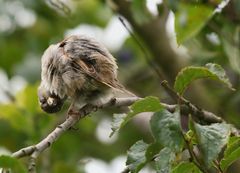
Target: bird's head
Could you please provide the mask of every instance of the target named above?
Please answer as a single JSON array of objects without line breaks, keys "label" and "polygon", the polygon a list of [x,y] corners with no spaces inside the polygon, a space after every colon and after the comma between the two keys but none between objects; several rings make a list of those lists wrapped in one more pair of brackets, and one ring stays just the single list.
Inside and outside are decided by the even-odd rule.
[{"label": "bird's head", "polygon": [[38,89],[38,95],[40,106],[42,110],[48,113],[55,113],[60,111],[63,105],[65,100],[67,99],[65,98],[61,98],[57,95],[53,93],[51,93],[45,89],[46,88],[40,86]]}]

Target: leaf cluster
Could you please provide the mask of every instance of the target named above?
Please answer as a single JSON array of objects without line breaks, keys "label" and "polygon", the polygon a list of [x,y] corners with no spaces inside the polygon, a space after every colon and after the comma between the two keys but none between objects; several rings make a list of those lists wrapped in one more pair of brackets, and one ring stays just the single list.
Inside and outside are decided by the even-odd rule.
[{"label": "leaf cluster", "polygon": [[[206,173],[212,169],[222,172],[226,170],[230,165],[240,157],[238,150],[239,150],[239,137],[231,137],[232,129],[232,125],[228,124],[224,122],[220,123],[215,123],[208,125],[203,125],[193,121],[189,115],[187,131],[183,129],[181,121],[182,117],[180,107],[173,112],[169,112],[161,103],[158,98],[150,96],[134,103],[130,108],[130,112],[127,114],[115,115],[114,118],[112,128],[113,131],[111,135],[127,124],[133,117],[143,112],[147,112],[152,115],[151,119],[149,123],[153,139],[153,143],[146,143],[142,140],[138,141],[128,150],[127,167],[130,172],[137,173],[147,164],[154,164],[154,169],[158,172],[174,172],[172,173],[191,172],[198,173],[202,172]],[[176,78],[174,87],[176,92],[182,95],[189,85],[195,80],[203,78],[207,78],[219,81],[224,84],[225,84],[231,89],[233,89],[224,71],[220,65],[214,64],[207,64],[206,67],[187,67],[180,72]]]}]

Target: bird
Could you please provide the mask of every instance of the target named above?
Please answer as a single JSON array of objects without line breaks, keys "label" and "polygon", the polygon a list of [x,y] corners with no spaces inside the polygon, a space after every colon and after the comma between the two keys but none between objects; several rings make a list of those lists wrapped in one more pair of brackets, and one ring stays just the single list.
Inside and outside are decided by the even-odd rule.
[{"label": "bird", "polygon": [[135,96],[136,95],[129,91],[118,81],[117,74],[118,67],[115,59],[105,46],[104,46],[93,38],[82,35],[72,35],[58,43],[50,45],[43,54],[41,60],[41,82],[38,88],[38,96],[40,105],[43,111],[50,113],[55,113],[60,111],[66,99],[71,101],[70,111],[76,111],[89,104],[98,106],[107,102],[112,98],[117,95]]}]

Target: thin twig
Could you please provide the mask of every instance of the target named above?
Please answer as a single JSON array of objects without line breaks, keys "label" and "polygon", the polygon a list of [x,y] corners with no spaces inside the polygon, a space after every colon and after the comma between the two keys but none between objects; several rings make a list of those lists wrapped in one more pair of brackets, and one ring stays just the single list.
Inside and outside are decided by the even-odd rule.
[{"label": "thin twig", "polygon": [[[135,101],[143,99],[142,98],[136,97],[131,97],[129,98],[114,98],[112,99],[108,102],[102,105],[95,106],[89,105],[84,106],[81,110],[80,110],[78,115],[71,115],[61,124],[56,127],[48,136],[38,143],[38,144],[26,147],[19,150],[12,154],[13,157],[18,158],[29,156],[34,154],[35,155],[39,154],[47,148],[51,146],[51,144],[57,140],[61,135],[75,124],[81,119],[83,118],[92,112],[98,110],[96,109],[101,109],[107,107],[116,106],[114,107],[127,106],[132,105]],[[180,105],[180,109],[187,115],[192,112],[193,107],[189,107],[185,105]],[[175,111],[177,107],[177,105],[170,105],[165,103],[161,103],[164,107],[166,109],[171,112]],[[202,110],[201,115],[202,116],[209,116],[211,113],[211,116],[216,117],[218,117],[212,113]],[[207,121],[204,123],[212,123],[212,121],[208,122],[209,118],[207,120],[205,117],[204,121]],[[196,116],[199,116],[199,114],[196,114]],[[216,119],[216,122],[218,122],[218,119]]]},{"label": "thin twig", "polygon": [[221,168],[219,162],[216,160],[214,160],[213,163],[214,163],[214,167],[220,172],[218,173],[224,173],[224,172]]},{"label": "thin twig", "polygon": [[184,140],[188,151],[190,155],[192,161],[199,169],[200,170],[204,173],[208,173],[207,169],[204,168],[201,164],[197,156],[194,152],[192,147],[191,146],[189,142],[185,137],[183,133],[182,132],[182,136]]},{"label": "thin twig", "polygon": [[151,58],[149,55],[148,51],[147,50],[138,39],[135,35],[129,28],[125,23],[123,18],[119,16],[119,19],[122,24],[127,31],[133,39],[136,42],[140,49],[143,53],[145,57],[146,61],[150,67],[152,67],[155,72],[160,80],[161,81],[165,79],[163,76],[163,73],[156,64]]},{"label": "thin twig", "polygon": [[[87,105],[80,109],[78,113],[70,114],[69,114],[67,119],[61,124],[56,127],[53,131],[48,134],[49,135],[35,145],[30,146],[21,149],[12,154],[12,157],[19,158],[30,156],[29,167],[28,165],[29,171],[31,173],[35,173],[36,171],[36,160],[41,153],[48,148],[66,131],[72,127],[81,119],[93,112],[103,108],[115,106],[116,107],[124,106],[128,106],[139,100],[143,99],[142,98],[136,97],[130,97],[128,98],[113,98],[105,104],[93,106],[94,105]],[[165,103],[161,103],[164,107],[166,109],[171,112],[175,111],[179,105],[170,105]],[[186,106],[188,105],[182,104],[184,105],[180,105],[180,109],[185,111],[187,115],[192,112],[192,107]],[[208,116],[209,112],[202,110],[201,112],[201,116]],[[200,114],[196,114],[197,117]],[[210,119],[204,119],[205,121]],[[209,123],[211,122],[207,122],[205,123]],[[217,115],[212,114],[215,116]],[[192,154],[194,153],[189,153]]]},{"label": "thin twig", "polygon": [[183,97],[181,96],[177,93],[169,86],[167,81],[162,81],[161,84],[165,90],[172,98],[174,100],[181,105],[184,104],[189,110],[187,112],[192,114],[194,119],[198,121],[199,122],[210,124],[213,123],[219,123],[223,122],[223,119],[222,119],[211,112],[209,112],[198,107],[193,104],[189,101]]},{"label": "thin twig", "polygon": [[97,110],[98,109],[113,106],[118,106],[116,107],[123,106],[128,106],[132,104],[141,98],[135,97],[131,97],[129,98],[114,98],[112,99],[108,102],[102,105],[92,106],[94,105],[87,105],[80,109],[78,113],[73,115],[68,115],[68,117],[63,123],[59,125],[46,137],[37,144],[19,150],[12,154],[13,157],[18,158],[24,157],[26,156],[30,156],[33,158],[37,158],[41,152],[42,152],[46,149],[51,146],[51,144],[55,142],[62,134],[78,122],[78,121],[86,116],[92,112]]},{"label": "thin twig", "polygon": [[196,118],[198,119],[196,120],[203,122],[207,122],[208,124],[215,123],[220,123],[224,121],[219,117],[212,113],[201,109],[194,105],[184,98],[180,96],[173,90],[169,87],[168,83],[164,78],[162,74],[163,74],[157,65],[153,61],[150,57],[148,52],[135,35],[129,28],[125,23],[123,18],[121,17],[119,17],[119,19],[122,24],[130,35],[140,48],[144,55],[147,62],[153,69],[155,71],[161,82],[161,84],[164,88],[167,93],[178,103],[181,105],[181,104],[185,104],[191,111],[190,113],[192,113],[195,119]]}]

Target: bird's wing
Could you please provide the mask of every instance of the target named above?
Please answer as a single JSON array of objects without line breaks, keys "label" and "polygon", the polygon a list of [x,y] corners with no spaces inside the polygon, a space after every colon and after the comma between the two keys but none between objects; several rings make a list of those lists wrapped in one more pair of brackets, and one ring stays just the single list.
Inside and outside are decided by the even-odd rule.
[{"label": "bird's wing", "polygon": [[[112,75],[110,74],[103,74],[99,75],[95,68],[92,64],[80,59],[78,59],[76,63],[79,65],[84,72],[86,74],[90,77],[94,79],[101,84],[110,88],[114,89],[115,92],[119,94],[117,95],[122,95],[122,94],[126,96],[126,94],[130,96],[136,96],[136,95],[129,91],[125,89],[125,87],[119,83],[117,79],[112,76],[105,77],[108,75]],[[108,73],[110,73],[109,71]]]},{"label": "bird's wing", "polygon": [[[85,74],[94,79],[98,82],[104,85],[113,89],[121,90],[120,86],[121,86],[117,81],[117,79],[113,79],[115,78],[108,76],[110,77],[103,76],[98,73],[93,64],[90,63],[79,58],[75,61],[80,67],[83,71]],[[110,74],[105,74],[108,75]]]}]

